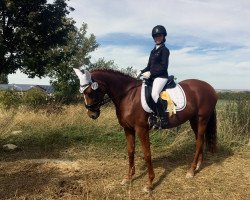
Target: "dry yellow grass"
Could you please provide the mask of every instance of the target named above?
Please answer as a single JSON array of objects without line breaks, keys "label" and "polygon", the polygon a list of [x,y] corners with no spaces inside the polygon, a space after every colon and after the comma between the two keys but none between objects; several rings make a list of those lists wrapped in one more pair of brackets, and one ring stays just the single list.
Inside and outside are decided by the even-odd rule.
[{"label": "dry yellow grass", "polygon": [[123,176],[127,169],[126,167],[127,160],[122,158],[112,158],[108,157],[100,159],[92,156],[85,159],[68,160],[54,159],[28,159],[5,162],[1,161],[0,172],[1,170],[1,178],[0,195],[1,199],[249,199],[249,186],[250,181],[249,166],[249,154],[245,152],[225,158],[219,158],[213,159],[211,155],[207,159],[202,170],[192,179],[185,179],[185,174],[187,165],[175,158],[174,155],[154,157],[154,163],[156,176],[154,192],[149,196],[142,193],[143,182],[147,179],[144,163],[141,159],[137,157],[137,173],[135,179],[130,186],[126,187],[120,185]]},{"label": "dry yellow grass", "polygon": [[[194,148],[194,136],[189,127],[184,126],[177,134],[175,130],[151,133],[153,161],[156,177],[154,183],[154,189],[151,195],[147,195],[142,192],[143,185],[147,179],[146,169],[138,143],[136,157],[136,175],[131,185],[124,187],[120,183],[127,170],[127,159],[125,139],[115,117],[114,109],[110,107],[104,108],[98,121],[92,121],[86,116],[85,109],[81,106],[68,106],[60,114],[48,114],[44,111],[32,112],[22,109],[17,112],[9,112],[1,111],[0,116],[0,124],[1,128],[0,139],[1,145],[7,142],[16,142],[20,147],[19,151],[9,152],[0,149],[0,199],[104,199],[192,199],[249,199],[250,177],[250,165],[249,160],[250,156],[249,145],[242,146],[237,149],[225,146],[225,142],[219,146],[219,151],[216,155],[206,154],[201,171],[197,173],[193,179],[186,179],[185,175],[193,156]],[[219,123],[219,131],[224,130],[226,125]],[[227,142],[232,145],[234,139]],[[224,137],[222,141],[228,141]],[[23,132],[12,132],[21,130]]]}]

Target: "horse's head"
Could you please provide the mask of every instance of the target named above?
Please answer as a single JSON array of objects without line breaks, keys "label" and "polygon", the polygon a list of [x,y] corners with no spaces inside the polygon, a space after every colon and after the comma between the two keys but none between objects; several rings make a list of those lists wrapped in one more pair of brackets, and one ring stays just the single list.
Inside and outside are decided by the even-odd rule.
[{"label": "horse's head", "polygon": [[98,83],[93,80],[92,80],[90,72],[86,70],[85,69],[83,74],[79,69],[75,69],[74,67],[74,70],[80,81],[80,92],[83,96],[84,97],[85,107],[86,107],[88,111],[87,112],[88,116],[93,119],[97,119],[99,117],[100,113],[100,109],[101,105],[103,105],[105,93],[99,86]]}]

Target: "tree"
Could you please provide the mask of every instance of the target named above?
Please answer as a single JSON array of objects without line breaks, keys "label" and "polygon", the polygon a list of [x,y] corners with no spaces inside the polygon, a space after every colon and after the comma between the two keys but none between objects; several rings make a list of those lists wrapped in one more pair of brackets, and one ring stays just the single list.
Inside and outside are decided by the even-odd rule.
[{"label": "tree", "polygon": [[35,109],[43,108],[48,103],[47,100],[47,96],[44,92],[39,89],[34,87],[24,93],[22,100],[23,105],[25,105],[30,108]]},{"label": "tree", "polygon": [[120,70],[126,74],[131,75],[129,76],[136,77],[137,75],[137,70],[132,67],[129,67],[125,68],[124,70],[124,68]]},{"label": "tree", "polygon": [[113,60],[106,61],[104,58],[100,58],[96,61],[98,62],[93,63],[89,63],[91,64],[89,65],[84,68],[88,70],[101,69],[111,69],[118,70],[118,66],[115,64]]},{"label": "tree", "polygon": [[4,74],[0,74],[0,84],[8,84],[8,76]]},{"label": "tree", "polygon": [[137,72],[138,71],[133,68],[134,67],[119,68],[118,65],[115,64],[113,60],[106,61],[104,58],[99,58],[97,62],[93,63],[92,63],[88,66],[85,68],[89,70],[100,69],[111,69],[123,72],[124,73],[133,77],[136,77]]},{"label": "tree", "polygon": [[66,45],[68,38],[69,32],[73,32],[75,30],[74,21],[67,19],[67,14],[74,9],[67,6],[66,0],[56,0],[52,3],[47,3],[47,0],[1,0],[0,3],[0,74],[6,74],[13,73],[18,69],[25,73],[31,77],[37,76],[40,77],[47,73],[47,68],[53,64],[56,65],[61,62],[60,58],[64,58],[64,55],[60,54],[57,55],[51,54],[51,50],[60,48],[62,45]]},{"label": "tree", "polygon": [[64,55],[68,55],[68,60],[65,59],[65,62],[61,62],[58,66],[50,69],[49,75],[52,79],[52,84],[55,88],[57,99],[64,103],[68,103],[75,99],[78,92],[79,86],[79,82],[75,75],[73,71],[73,67],[75,68],[79,68],[82,66],[89,65],[92,63],[90,62],[91,56],[88,54],[92,52],[98,47],[95,36],[91,33],[89,37],[86,36],[87,30],[87,24],[83,23],[80,29],[76,31],[71,32],[69,39],[68,44],[64,46],[60,49],[58,49],[50,53],[57,55],[60,51]]}]

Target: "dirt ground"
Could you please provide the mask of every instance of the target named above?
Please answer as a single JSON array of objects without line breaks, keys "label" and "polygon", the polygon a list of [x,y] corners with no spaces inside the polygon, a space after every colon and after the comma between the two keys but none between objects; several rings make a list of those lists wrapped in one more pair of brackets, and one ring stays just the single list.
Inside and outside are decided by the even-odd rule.
[{"label": "dirt ground", "polygon": [[126,154],[112,154],[98,155],[94,152],[89,151],[83,152],[84,156],[80,156],[76,159],[69,156],[72,152],[78,151],[73,149],[66,152],[60,152],[60,156],[56,155],[52,156],[45,155],[39,156],[31,156],[26,152],[7,152],[1,151],[0,170],[0,199],[157,199],[228,199],[249,199],[250,195],[250,175],[249,150],[245,150],[237,153],[221,153],[213,155],[207,154],[201,170],[197,173],[193,179],[186,179],[185,175],[193,155],[183,153],[182,157],[175,157],[174,152],[162,153],[153,155],[153,161],[156,177],[154,181],[154,188],[151,194],[143,194],[142,189],[144,184],[147,179],[147,174],[143,159],[140,154],[136,155],[136,174],[132,183],[128,186],[122,186],[120,183],[127,170],[127,158]]}]

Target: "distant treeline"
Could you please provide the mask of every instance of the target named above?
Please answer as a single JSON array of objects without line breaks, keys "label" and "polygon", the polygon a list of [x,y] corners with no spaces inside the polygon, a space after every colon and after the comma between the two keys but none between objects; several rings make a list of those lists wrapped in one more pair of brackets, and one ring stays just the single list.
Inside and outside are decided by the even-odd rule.
[{"label": "distant treeline", "polygon": [[224,100],[250,100],[250,91],[246,91],[242,92],[218,92],[219,99]]}]

